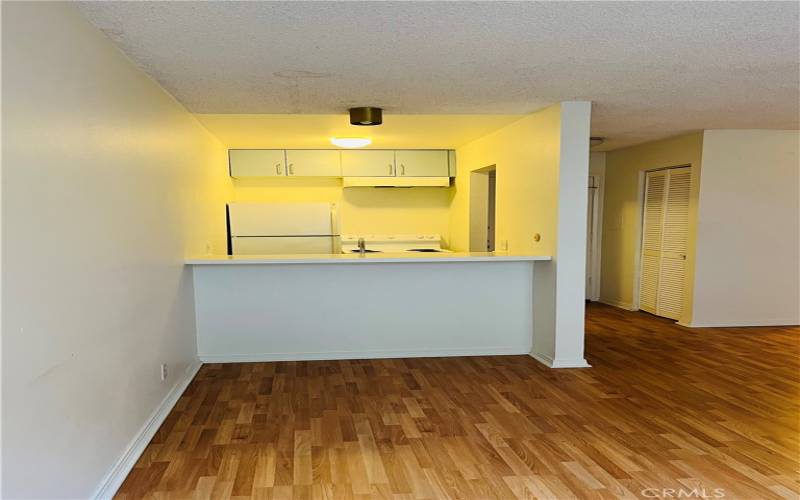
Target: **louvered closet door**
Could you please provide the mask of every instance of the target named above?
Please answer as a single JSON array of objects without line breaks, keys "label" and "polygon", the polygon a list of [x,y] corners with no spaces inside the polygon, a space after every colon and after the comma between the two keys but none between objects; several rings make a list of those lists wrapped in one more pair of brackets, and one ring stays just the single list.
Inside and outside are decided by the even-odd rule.
[{"label": "louvered closet door", "polygon": [[686,261],[688,234],[688,221],[691,169],[687,167],[667,170],[667,190],[664,219],[660,274],[656,314],[662,316],[673,319],[679,319],[682,310],[684,291],[684,282],[686,271]]},{"label": "louvered closet door", "polygon": [[664,204],[666,196],[667,171],[654,171],[646,174],[643,222],[642,256],[641,261],[639,309],[656,314],[661,257],[662,234],[664,214]]},{"label": "louvered closet door", "polygon": [[672,319],[679,319],[682,309],[688,235],[688,214],[691,172],[689,167],[683,167],[646,173],[646,180],[642,251],[642,263],[640,287],[640,309]]}]

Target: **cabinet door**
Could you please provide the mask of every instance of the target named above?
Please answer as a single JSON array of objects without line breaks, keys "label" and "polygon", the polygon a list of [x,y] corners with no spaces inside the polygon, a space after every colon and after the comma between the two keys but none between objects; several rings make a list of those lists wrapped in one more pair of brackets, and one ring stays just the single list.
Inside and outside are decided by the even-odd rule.
[{"label": "cabinet door", "polygon": [[282,176],[286,175],[285,162],[285,150],[257,149],[231,149],[229,152],[229,159],[230,175],[233,177],[261,177]]},{"label": "cabinet door", "polygon": [[449,174],[448,151],[444,150],[399,150],[395,152],[397,176],[424,177],[447,177]]},{"label": "cabinet door", "polygon": [[341,152],[338,150],[286,150],[287,172],[289,176],[306,176],[341,177]]},{"label": "cabinet door", "polygon": [[342,175],[345,177],[386,177],[395,175],[395,151],[379,150],[363,150],[359,151],[341,151]]}]

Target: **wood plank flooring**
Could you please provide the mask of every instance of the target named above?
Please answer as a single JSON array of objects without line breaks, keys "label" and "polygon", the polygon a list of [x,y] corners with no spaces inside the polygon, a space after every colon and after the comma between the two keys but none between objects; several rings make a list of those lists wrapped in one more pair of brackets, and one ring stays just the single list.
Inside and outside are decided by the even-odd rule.
[{"label": "wood plank flooring", "polygon": [[688,329],[646,314],[592,304],[587,313],[587,357],[593,369],[549,370],[528,356],[511,356],[224,364],[204,365],[117,493],[117,498],[263,498],[267,499],[382,498],[408,499],[613,498],[798,498],[800,367],[799,328],[734,328]]}]

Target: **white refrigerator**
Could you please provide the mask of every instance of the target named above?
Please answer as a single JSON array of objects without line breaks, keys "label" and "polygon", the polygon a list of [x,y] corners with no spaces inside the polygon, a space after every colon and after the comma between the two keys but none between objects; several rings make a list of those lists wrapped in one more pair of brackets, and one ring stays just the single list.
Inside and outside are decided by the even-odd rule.
[{"label": "white refrigerator", "polygon": [[305,254],[327,254],[340,252],[339,226],[336,204],[328,203],[232,203],[227,205],[228,238],[229,236],[228,253],[232,255]]}]

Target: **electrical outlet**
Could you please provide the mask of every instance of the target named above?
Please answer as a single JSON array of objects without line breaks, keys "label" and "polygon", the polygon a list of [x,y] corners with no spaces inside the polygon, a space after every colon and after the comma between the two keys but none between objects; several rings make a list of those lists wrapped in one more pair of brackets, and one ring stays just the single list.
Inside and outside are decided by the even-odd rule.
[{"label": "electrical outlet", "polygon": [[168,375],[168,367],[166,363],[162,363],[160,366],[160,372],[161,380],[164,381],[167,379]]},{"label": "electrical outlet", "polygon": [[205,245],[205,249],[206,255],[212,255],[213,252],[213,248],[211,243],[210,242],[206,242]]},{"label": "electrical outlet", "polygon": [[500,245],[500,249],[504,251],[508,251],[508,240],[501,240]]}]

